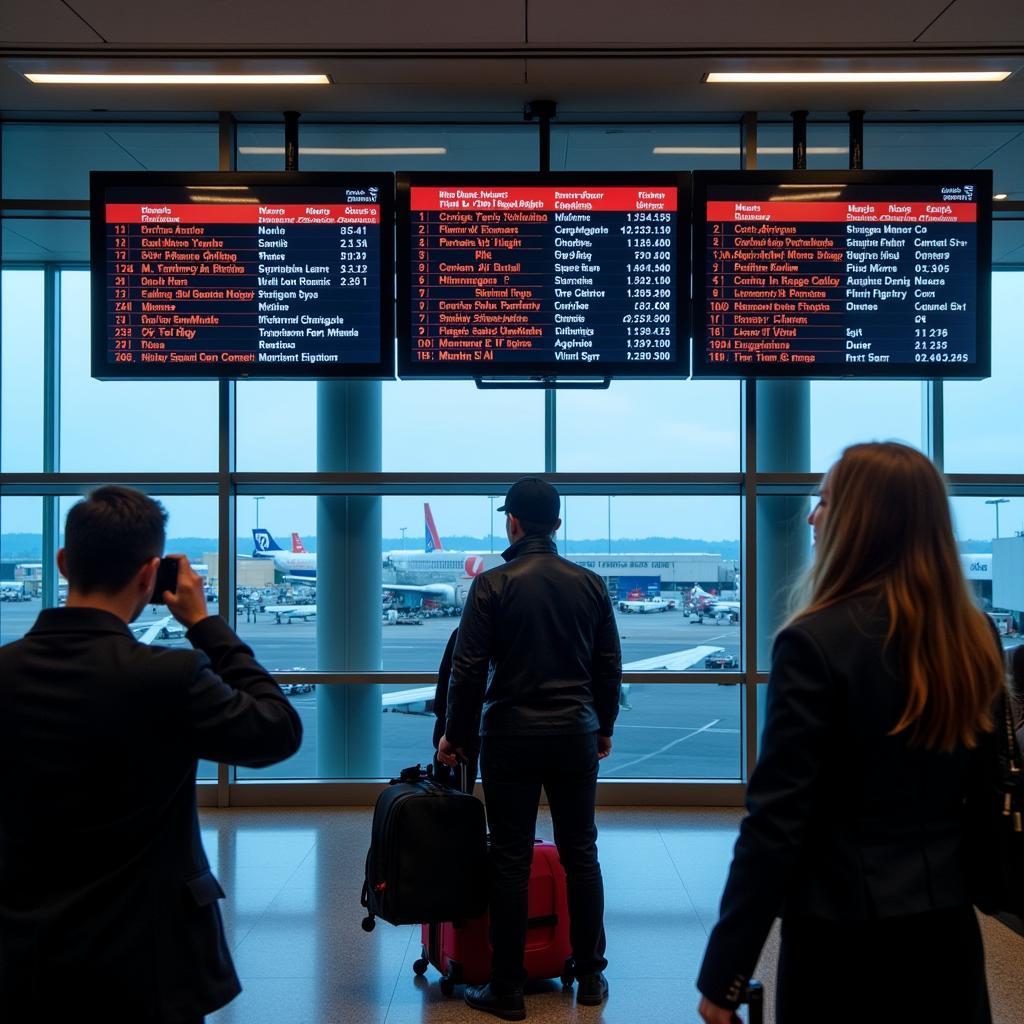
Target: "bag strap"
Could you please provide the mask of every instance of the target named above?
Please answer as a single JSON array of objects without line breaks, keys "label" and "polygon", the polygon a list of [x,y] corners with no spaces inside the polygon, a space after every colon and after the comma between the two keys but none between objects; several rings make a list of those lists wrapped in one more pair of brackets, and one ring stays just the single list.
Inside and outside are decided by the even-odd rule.
[{"label": "bag strap", "polygon": [[1024,831],[1021,800],[1022,759],[1015,731],[1012,704],[1008,694],[1004,694],[1002,698],[1003,717],[1002,740],[1000,755],[1003,794],[1002,815],[1012,820],[1012,828],[1015,833]]}]

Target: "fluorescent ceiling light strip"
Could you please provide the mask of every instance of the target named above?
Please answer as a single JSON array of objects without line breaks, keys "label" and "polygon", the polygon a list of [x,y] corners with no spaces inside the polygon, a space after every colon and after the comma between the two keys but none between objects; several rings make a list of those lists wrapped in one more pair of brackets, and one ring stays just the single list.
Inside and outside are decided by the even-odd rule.
[{"label": "fluorescent ceiling light strip", "polygon": [[[709,147],[689,147],[655,146],[652,151],[654,155],[705,155],[738,156],[741,148],[735,146]],[[807,147],[807,153],[813,155],[836,155],[848,153],[848,148],[841,146],[832,146],[828,147]],[[758,146],[757,153],[765,155],[788,155],[792,153],[792,147],[776,146]]]},{"label": "fluorescent ceiling light strip", "polygon": [[[299,151],[300,155],[319,156],[381,156],[404,155],[446,155],[448,151],[446,147],[377,147],[355,148],[325,147],[300,147]],[[240,146],[239,153],[245,155],[283,155],[285,151],[284,147]]]},{"label": "fluorescent ceiling light strip", "polygon": [[124,85],[330,85],[330,78],[323,74],[125,74],[114,73],[94,74],[64,73],[26,73],[24,77],[36,84]]},{"label": "fluorescent ceiling light strip", "polygon": [[1003,81],[1014,72],[1008,71],[849,71],[845,72],[710,72],[706,77],[707,83],[726,84],[766,84],[797,83],[820,84],[843,83],[986,83]]}]

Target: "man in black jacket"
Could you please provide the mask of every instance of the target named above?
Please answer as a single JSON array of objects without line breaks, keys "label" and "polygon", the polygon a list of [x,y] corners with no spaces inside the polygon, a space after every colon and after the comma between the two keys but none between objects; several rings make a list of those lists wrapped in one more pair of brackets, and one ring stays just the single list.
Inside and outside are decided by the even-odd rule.
[{"label": "man in black jacket", "polygon": [[553,536],[560,524],[558,492],[539,478],[525,478],[512,485],[503,507],[510,546],[502,555],[507,562],[475,579],[462,616],[454,654],[445,734],[438,748],[438,759],[452,766],[481,735],[481,767],[491,840],[491,938],[494,953],[491,984],[465,989],[468,1005],[508,1020],[526,1019],[523,994],[528,888],[541,785],[547,792],[559,854],[567,873],[572,945],[578,981],[577,1002],[598,1006],[607,995],[602,879],[596,848],[595,804],[598,761],[610,754],[621,680],[621,654],[615,619],[607,591],[599,576],[558,556]]},{"label": "man in black jacket", "polygon": [[198,757],[253,766],[269,765],[295,753],[301,742],[301,720],[273,681],[221,618],[207,615],[202,581],[179,554],[177,590],[161,595],[196,650],[159,648],[138,643],[128,626],[151,600],[165,537],[166,513],[156,501],[127,488],[104,487],[72,507],[57,564],[69,581],[67,606],[43,610],[27,636],[0,649],[0,1019],[7,1024],[52,1024],[89,1019],[111,1024],[193,1024],[234,997],[240,988],[222,930],[218,901],[224,895],[203,852],[196,809],[195,780]]}]

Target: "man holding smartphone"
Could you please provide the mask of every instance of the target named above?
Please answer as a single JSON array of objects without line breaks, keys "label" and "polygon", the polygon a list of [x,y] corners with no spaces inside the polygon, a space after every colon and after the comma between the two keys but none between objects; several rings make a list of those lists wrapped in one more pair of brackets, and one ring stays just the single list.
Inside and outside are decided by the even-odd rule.
[{"label": "man holding smartphone", "polygon": [[159,503],[127,487],[102,487],[71,508],[57,562],[68,581],[67,607],[45,609],[25,637],[0,649],[0,1020],[15,1024],[94,1019],[109,1024],[193,1024],[234,997],[240,988],[223,933],[218,901],[224,895],[208,864],[200,837],[194,789],[198,758],[260,767],[282,760],[299,749],[301,720],[273,680],[224,621],[207,613],[203,582],[183,555],[173,556],[177,584],[157,595],[186,630],[194,651],[139,644],[128,626],[152,600],[165,539],[166,513]]}]

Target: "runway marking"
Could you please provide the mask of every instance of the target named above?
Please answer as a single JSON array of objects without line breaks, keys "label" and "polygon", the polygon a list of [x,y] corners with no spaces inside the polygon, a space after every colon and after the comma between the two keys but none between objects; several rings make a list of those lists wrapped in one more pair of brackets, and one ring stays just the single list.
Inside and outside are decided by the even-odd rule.
[{"label": "runway marking", "polygon": [[657,750],[621,764],[616,764],[602,774],[608,775],[640,763],[666,752],[681,743],[699,734],[709,730],[722,719],[714,719],[703,726],[688,733],[670,742]]},{"label": "runway marking", "polygon": [[[680,732],[688,730],[691,727],[681,726],[670,726],[635,724],[624,724],[617,721],[615,725],[615,730],[630,729],[637,729],[660,730]],[[704,727],[703,731],[711,733],[737,733],[741,731],[737,728],[716,728]]]}]

